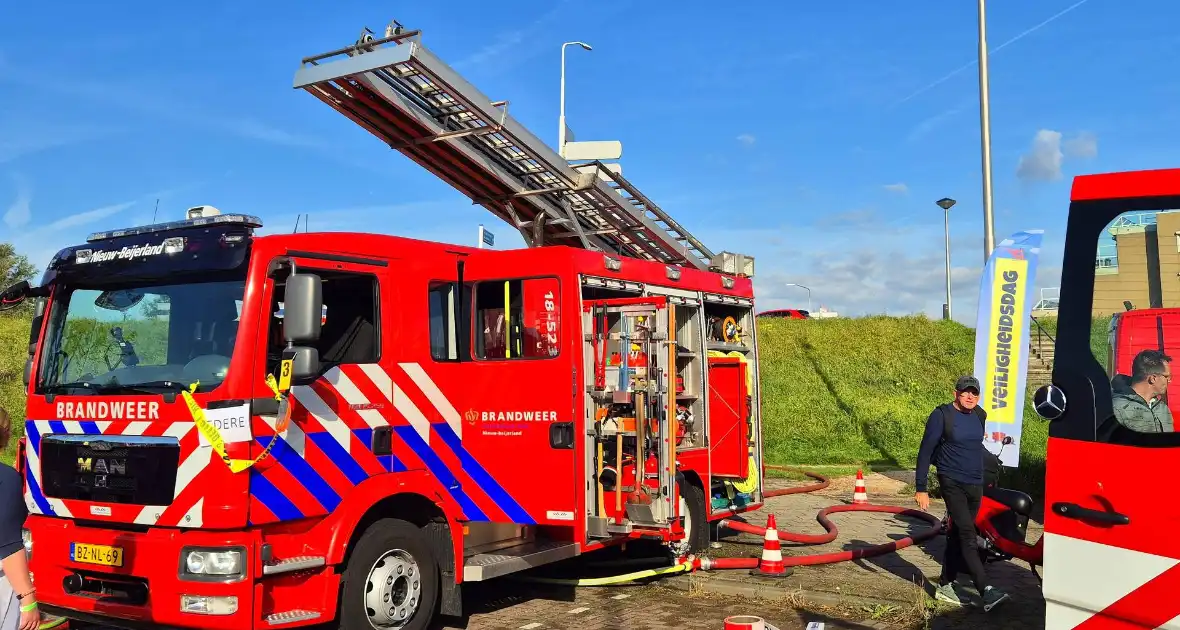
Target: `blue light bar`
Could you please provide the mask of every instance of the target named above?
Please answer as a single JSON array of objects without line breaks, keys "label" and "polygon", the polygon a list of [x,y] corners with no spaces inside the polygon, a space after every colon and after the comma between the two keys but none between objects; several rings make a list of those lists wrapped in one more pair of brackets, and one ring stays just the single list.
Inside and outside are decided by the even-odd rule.
[{"label": "blue light bar", "polygon": [[239,225],[250,228],[259,228],[263,226],[261,219],[255,216],[240,214],[225,214],[149,225],[95,233],[90,234],[87,238],[87,242],[94,242],[129,236],[173,231],[187,228],[220,225]]}]

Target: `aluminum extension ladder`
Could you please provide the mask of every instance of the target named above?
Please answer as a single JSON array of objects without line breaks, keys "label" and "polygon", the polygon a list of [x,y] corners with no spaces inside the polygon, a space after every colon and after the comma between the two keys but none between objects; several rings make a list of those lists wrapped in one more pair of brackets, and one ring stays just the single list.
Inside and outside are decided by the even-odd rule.
[{"label": "aluminum extension ladder", "polygon": [[624,178],[597,161],[574,167],[509,115],[506,101],[493,102],[420,44],[420,31],[399,32],[377,40],[367,33],[352,46],[304,59],[294,78],[294,88],[306,90],[517,229],[529,246],[564,245],[675,265],[709,269],[714,254]]}]

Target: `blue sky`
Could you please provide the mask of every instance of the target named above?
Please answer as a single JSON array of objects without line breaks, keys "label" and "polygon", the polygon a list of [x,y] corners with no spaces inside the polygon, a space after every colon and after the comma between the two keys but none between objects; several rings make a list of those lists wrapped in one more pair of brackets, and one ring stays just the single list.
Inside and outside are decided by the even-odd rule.
[{"label": "blue sky", "polygon": [[[351,44],[365,25],[380,33],[391,18],[423,31],[423,43],[492,98],[510,100],[510,113],[545,141],[556,144],[560,44],[574,39],[591,43],[594,51],[568,50],[567,117],[579,140],[620,139],[624,174],[711,248],[753,254],[761,307],[806,306],[807,293],[786,283],[810,285],[813,301],[846,314],[940,312],[943,288],[941,196],[959,200],[951,214],[955,318],[972,322],[983,256],[975,3],[968,2],[719,3],[679,2],[672,11],[634,0],[573,1],[507,0],[491,5],[458,0],[445,3],[416,3],[396,13],[378,3],[120,3],[120,9],[89,3],[21,3],[0,22],[0,233],[43,267],[56,249],[80,241],[91,231],[151,222],[157,197],[160,221],[178,218],[187,206],[202,204],[262,216],[271,231],[291,231],[299,213],[310,213],[311,230],[371,230],[473,245],[481,221],[496,233],[498,248],[522,244],[511,228],[291,83],[300,58]],[[991,2],[989,17],[994,190],[997,241],[1020,229],[1047,230],[1040,284],[1055,286],[1070,179],[1079,173],[1177,166],[1180,139],[1180,84],[1170,77],[1180,38],[1173,31],[1180,7],[1160,0],[1143,0],[1126,12],[1110,0]]]}]

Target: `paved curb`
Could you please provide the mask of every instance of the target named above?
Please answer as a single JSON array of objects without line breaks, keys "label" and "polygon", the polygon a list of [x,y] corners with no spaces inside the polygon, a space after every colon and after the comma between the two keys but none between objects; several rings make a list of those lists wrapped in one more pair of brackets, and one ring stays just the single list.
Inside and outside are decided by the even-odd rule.
[{"label": "paved curb", "polygon": [[807,602],[824,606],[845,607],[915,605],[915,599],[880,598],[795,588],[786,591],[780,583],[736,580],[714,575],[707,578],[688,575],[671,577],[663,582],[668,587],[686,592],[696,590],[719,595],[775,600],[780,600],[789,593],[797,595]]}]

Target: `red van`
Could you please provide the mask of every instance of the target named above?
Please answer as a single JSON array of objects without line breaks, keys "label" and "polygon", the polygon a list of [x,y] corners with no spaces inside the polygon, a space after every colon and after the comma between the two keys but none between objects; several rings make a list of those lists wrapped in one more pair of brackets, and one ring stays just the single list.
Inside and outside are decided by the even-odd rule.
[{"label": "red van", "polygon": [[[1130,376],[1133,359],[1138,353],[1147,349],[1158,349],[1175,359],[1180,359],[1180,308],[1149,308],[1131,310],[1115,314],[1112,318],[1108,335],[1108,375],[1111,379],[1117,374]],[[1169,385],[1166,400],[1173,417],[1180,417],[1180,382],[1174,380]]]}]

